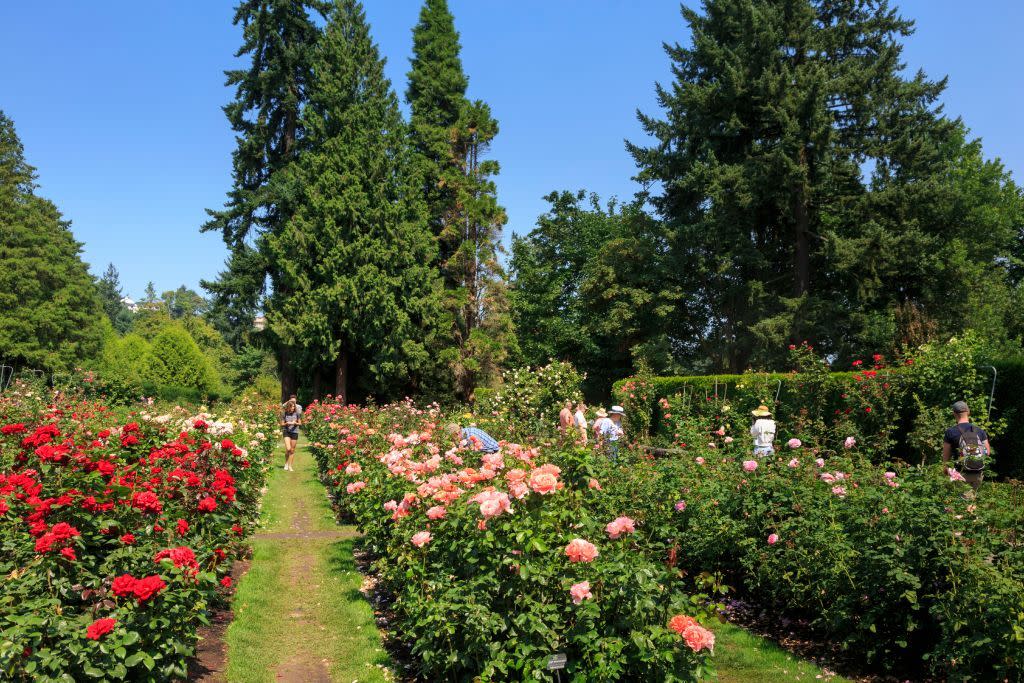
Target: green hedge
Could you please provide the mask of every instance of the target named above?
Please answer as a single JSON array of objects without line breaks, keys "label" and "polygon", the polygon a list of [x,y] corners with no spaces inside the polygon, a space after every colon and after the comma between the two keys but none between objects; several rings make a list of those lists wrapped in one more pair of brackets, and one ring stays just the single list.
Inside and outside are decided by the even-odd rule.
[{"label": "green hedge", "polygon": [[[751,410],[761,403],[771,406],[778,422],[787,426],[806,417],[809,409],[825,419],[833,412],[844,409],[843,395],[855,387],[857,372],[831,372],[826,381],[796,373],[760,373],[656,377],[645,378],[651,390],[639,396],[637,378],[627,378],[614,383],[613,394],[616,401],[626,406],[634,423],[640,424],[637,437],[651,436],[656,440],[667,438],[658,399],[673,398],[673,410],[683,409],[686,415],[700,417],[728,405],[735,420],[749,419]],[[999,424],[993,431],[994,469],[1002,477],[1024,479],[1024,380],[1024,358],[994,361],[998,374],[991,415],[986,415],[991,383],[991,370],[979,365],[974,383],[972,406],[976,422]],[[895,429],[887,455],[914,461],[919,459],[920,443],[915,444],[912,432],[917,424],[917,440],[928,439],[928,424],[933,426],[935,444],[940,444],[939,422],[948,421],[948,402],[963,395],[950,380],[950,391],[944,396],[933,387],[921,389],[918,402],[913,399],[914,390],[922,380],[919,369],[897,367],[884,370],[886,381],[898,387],[899,397],[888,408],[888,421]],[[863,430],[871,431],[873,424],[861,424]],[[937,416],[929,419],[926,410]],[[983,395],[986,405],[978,405]],[[879,420],[873,414],[871,423]],[[812,395],[819,391],[828,395]]]}]

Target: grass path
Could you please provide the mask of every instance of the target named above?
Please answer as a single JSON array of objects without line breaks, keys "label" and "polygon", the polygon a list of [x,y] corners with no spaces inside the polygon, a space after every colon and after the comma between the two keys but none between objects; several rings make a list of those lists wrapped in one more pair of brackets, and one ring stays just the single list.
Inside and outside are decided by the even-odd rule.
[{"label": "grass path", "polygon": [[227,632],[228,660],[227,679],[232,682],[293,681],[307,683],[335,681],[369,683],[388,680],[383,667],[389,664],[373,619],[372,609],[359,590],[363,579],[353,563],[352,548],[357,533],[353,527],[337,525],[315,472],[315,465],[308,451],[300,446],[296,456],[294,473],[281,470],[283,452],[276,453],[276,469],[271,473],[263,509],[263,529],[253,537],[253,557],[250,569],[238,585],[234,603],[234,619]]},{"label": "grass path", "polygon": [[720,683],[773,683],[777,681],[830,681],[834,683],[844,683],[847,679],[825,672],[813,663],[806,661],[783,649],[773,642],[731,624],[725,623],[711,625],[716,637],[714,662]]}]

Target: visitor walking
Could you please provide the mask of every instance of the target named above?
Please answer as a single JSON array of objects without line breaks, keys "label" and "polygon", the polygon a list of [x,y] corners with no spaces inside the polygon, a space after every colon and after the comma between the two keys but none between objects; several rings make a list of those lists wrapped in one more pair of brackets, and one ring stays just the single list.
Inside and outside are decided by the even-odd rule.
[{"label": "visitor walking", "polygon": [[572,400],[566,400],[559,414],[559,429],[563,436],[571,434],[571,430],[574,423],[574,415],[572,409]]},{"label": "visitor walking", "polygon": [[445,427],[448,432],[460,445],[464,444],[475,451],[485,453],[494,453],[500,450],[500,445],[493,437],[483,430],[473,426],[463,428],[454,422]]},{"label": "visitor walking", "polygon": [[596,412],[596,418],[592,426],[595,442],[600,442],[601,436],[601,432],[605,424],[609,424],[612,422],[608,416],[607,410],[600,408]]},{"label": "visitor walking", "polygon": [[576,427],[580,435],[580,438],[584,446],[588,444],[588,438],[587,427],[588,425],[585,413],[586,409],[586,406],[584,402],[580,401],[576,405],[575,419]]},{"label": "visitor walking", "polygon": [[282,406],[283,415],[280,423],[283,433],[286,456],[284,470],[293,471],[293,462],[301,424],[302,414],[302,406],[298,404],[294,393]]},{"label": "visitor walking", "polygon": [[776,424],[772,417],[772,413],[766,405],[762,404],[752,411],[755,420],[750,429],[750,433],[754,441],[754,456],[765,457],[774,454],[774,440],[776,432]]},{"label": "visitor walking", "polygon": [[624,414],[624,410],[621,406],[613,405],[608,412],[608,421],[602,424],[599,439],[600,443],[606,450],[610,459],[614,462],[617,458],[619,451],[619,441],[624,435],[624,430],[622,426],[622,419]]},{"label": "visitor walking", "polygon": [[[943,466],[948,469],[955,452],[957,458],[955,464],[964,480],[971,486],[974,491],[978,490],[983,479],[986,458],[990,453],[988,434],[970,421],[970,409],[965,401],[956,401],[952,406],[956,424],[945,431],[942,456]],[[955,470],[949,472],[952,479]]]}]

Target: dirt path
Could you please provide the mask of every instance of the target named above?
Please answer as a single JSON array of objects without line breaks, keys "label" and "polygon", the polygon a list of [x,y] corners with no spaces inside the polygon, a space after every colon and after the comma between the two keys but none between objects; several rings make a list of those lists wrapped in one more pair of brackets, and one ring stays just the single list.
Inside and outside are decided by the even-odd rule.
[{"label": "dirt path", "polygon": [[[235,618],[227,631],[228,661],[226,681],[328,682],[333,681],[387,681],[386,662],[370,606],[356,590],[361,580],[352,563],[352,542],[358,535],[354,528],[336,525],[322,485],[316,480],[314,459],[302,446],[296,455],[295,472],[273,471],[264,501],[264,528],[253,537],[253,558],[251,567],[239,585],[234,604]],[[282,458],[275,459],[279,469]]]}]

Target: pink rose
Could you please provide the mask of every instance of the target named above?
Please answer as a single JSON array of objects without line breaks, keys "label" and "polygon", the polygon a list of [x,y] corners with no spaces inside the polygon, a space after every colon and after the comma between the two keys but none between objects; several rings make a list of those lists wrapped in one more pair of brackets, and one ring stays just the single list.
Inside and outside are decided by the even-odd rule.
[{"label": "pink rose", "polygon": [[748,472],[754,472],[758,467],[758,462],[754,460],[748,460],[743,462],[743,469]]},{"label": "pink rose", "polygon": [[412,536],[411,543],[418,548],[421,548],[428,543],[432,541],[432,537],[429,531],[420,531]]},{"label": "pink rose", "polygon": [[792,449],[796,449],[801,447],[802,443],[800,439],[796,438],[791,438],[787,443],[788,447]]},{"label": "pink rose", "polygon": [[351,462],[345,469],[345,473],[349,475],[356,475],[361,473],[362,469],[360,465],[355,462]]},{"label": "pink rose", "polygon": [[852,436],[848,436],[844,441],[844,448],[849,450],[856,446],[856,439]]},{"label": "pink rose", "polygon": [[692,625],[683,632],[683,638],[687,645],[692,651],[697,652],[706,649],[713,651],[715,640],[714,634],[709,630],[698,625]]},{"label": "pink rose", "polygon": [[600,553],[593,544],[583,539],[577,538],[571,541],[566,547],[564,551],[565,555],[573,562],[592,562]]},{"label": "pink rose", "polygon": [[590,478],[588,484],[588,489],[599,490],[603,490],[598,480],[594,478]]},{"label": "pink rose", "polygon": [[395,500],[390,500],[383,504],[383,510],[390,512],[395,512],[398,508],[398,502]]},{"label": "pink rose", "polygon": [[847,492],[844,486],[836,485],[831,490],[833,494],[841,498],[845,496]]},{"label": "pink rose", "polygon": [[580,604],[585,599],[590,599],[593,597],[590,591],[590,585],[588,581],[585,581],[571,585],[570,591],[574,604]]},{"label": "pink rose", "polygon": [[426,513],[428,518],[431,520],[436,520],[445,517],[447,510],[444,506],[439,505],[437,506],[433,506],[428,509]]},{"label": "pink rose", "polygon": [[824,459],[818,457],[815,461],[816,466],[820,468],[824,467],[825,463]]},{"label": "pink rose", "polygon": [[617,539],[624,534],[630,534],[635,532],[635,522],[631,518],[623,516],[615,519],[606,526],[606,532],[612,540]]},{"label": "pink rose", "polygon": [[695,458],[695,460],[696,464],[701,465],[705,464],[705,460],[703,457],[699,456]]},{"label": "pink rose", "polygon": [[946,471],[950,481],[956,482],[957,481],[963,482],[965,479],[958,471],[953,468],[947,468]]},{"label": "pink rose", "polygon": [[884,477],[889,480],[895,479],[897,475],[896,476],[896,472],[888,471],[884,473]]},{"label": "pink rose", "polygon": [[825,472],[820,475],[820,479],[826,483],[834,483],[837,479],[831,473]]},{"label": "pink rose", "polygon": [[768,536],[767,541],[769,545],[773,545],[777,543],[779,539],[778,535],[774,533],[773,533]]},{"label": "pink rose", "polygon": [[348,494],[353,494],[365,488],[366,483],[362,481],[359,481],[350,483],[346,486],[346,490]]},{"label": "pink rose", "polygon": [[479,504],[481,513],[486,520],[499,515],[505,512],[511,512],[510,500],[508,495],[504,493],[492,490],[486,490],[481,492],[469,500]]},{"label": "pink rose", "polygon": [[546,464],[534,469],[530,476],[529,485],[532,490],[543,495],[552,493],[564,486],[557,480],[560,473],[560,468],[551,464]]},{"label": "pink rose", "polygon": [[729,436],[727,436],[726,438],[725,436],[724,442],[725,444],[729,444],[733,442],[734,441],[733,437]]},{"label": "pink rose", "polygon": [[675,503],[674,507],[676,511],[680,511],[681,512],[685,510],[687,506],[686,500],[680,500]]}]

